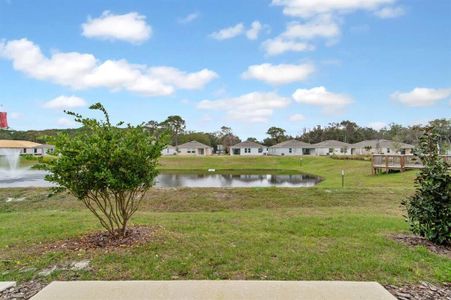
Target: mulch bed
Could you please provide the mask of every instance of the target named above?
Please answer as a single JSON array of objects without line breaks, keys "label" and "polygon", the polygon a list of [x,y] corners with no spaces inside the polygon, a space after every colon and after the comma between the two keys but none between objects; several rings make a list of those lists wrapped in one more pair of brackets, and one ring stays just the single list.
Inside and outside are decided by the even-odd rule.
[{"label": "mulch bed", "polygon": [[385,288],[398,299],[401,300],[451,300],[451,284],[447,283],[442,285],[434,285],[426,282],[422,282],[418,285],[407,285],[399,287],[392,285],[385,285]]},{"label": "mulch bed", "polygon": [[156,231],[161,228],[159,227],[134,226],[128,228],[127,232],[125,237],[114,237],[105,231],[97,232],[85,235],[81,237],[55,242],[50,244],[42,245],[44,251],[61,250],[70,250],[74,251],[85,250],[93,250],[102,249],[109,250],[129,248],[144,244],[154,239]]},{"label": "mulch bed", "polygon": [[15,287],[10,288],[2,292],[0,292],[0,299],[9,299],[24,300],[29,299],[39,292],[40,290],[44,288],[46,284],[43,283],[39,281],[29,281],[21,284]]},{"label": "mulch bed", "polygon": [[402,234],[398,234],[396,235],[391,235],[390,238],[393,238],[392,239],[408,246],[414,247],[419,246],[423,246],[430,250],[431,252],[451,258],[451,245],[437,245],[431,242],[425,238],[423,237],[411,235]]}]

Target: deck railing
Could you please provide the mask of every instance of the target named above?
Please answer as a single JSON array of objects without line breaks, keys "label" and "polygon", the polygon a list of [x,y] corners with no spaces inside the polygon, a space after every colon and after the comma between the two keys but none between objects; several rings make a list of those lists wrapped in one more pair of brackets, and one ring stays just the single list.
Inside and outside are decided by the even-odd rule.
[{"label": "deck railing", "polygon": [[[372,154],[372,169],[373,175],[379,171],[384,171],[387,173],[391,170],[395,170],[404,171],[410,169],[420,169],[424,167],[420,159],[413,155],[409,154],[405,155],[399,154]],[[440,155],[450,167],[451,165],[451,155]]]}]

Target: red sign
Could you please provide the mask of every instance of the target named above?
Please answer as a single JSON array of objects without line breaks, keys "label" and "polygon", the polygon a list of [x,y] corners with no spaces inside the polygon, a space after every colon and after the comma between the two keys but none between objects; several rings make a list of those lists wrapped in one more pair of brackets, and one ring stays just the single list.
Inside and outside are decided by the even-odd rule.
[{"label": "red sign", "polygon": [[0,127],[1,129],[5,129],[8,128],[7,115],[7,113],[5,112],[0,112]]}]

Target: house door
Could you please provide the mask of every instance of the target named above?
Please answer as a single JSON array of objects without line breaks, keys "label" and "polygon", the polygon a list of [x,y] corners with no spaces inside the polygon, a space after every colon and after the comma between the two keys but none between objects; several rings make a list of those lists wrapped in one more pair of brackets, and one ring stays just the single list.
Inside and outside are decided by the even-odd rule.
[{"label": "house door", "polygon": [[199,148],[198,150],[198,154],[200,155],[204,155],[204,151],[205,152],[203,148]]}]

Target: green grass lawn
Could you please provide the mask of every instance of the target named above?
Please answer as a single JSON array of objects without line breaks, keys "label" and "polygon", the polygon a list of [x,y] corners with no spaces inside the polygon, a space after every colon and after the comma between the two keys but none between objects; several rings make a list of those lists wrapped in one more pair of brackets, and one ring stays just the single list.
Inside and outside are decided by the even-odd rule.
[{"label": "green grass lawn", "polygon": [[[38,276],[39,271],[53,265],[84,259],[92,260],[92,271],[57,271],[43,280],[92,279],[261,279],[286,280],[374,280],[384,283],[414,283],[419,281],[442,282],[451,280],[451,259],[431,253],[424,247],[410,248],[388,239],[389,234],[409,232],[399,202],[412,193],[415,172],[371,176],[370,162],[348,161],[309,157],[304,159],[285,157],[204,157],[200,158],[164,157],[161,161],[161,170],[187,172],[195,170],[203,172],[212,167],[222,173],[235,169],[249,170],[243,172],[299,172],[319,175],[324,179],[318,186],[311,188],[242,188],[156,189],[148,194],[139,213],[133,218],[133,223],[155,226],[157,230],[153,241],[135,248],[110,251],[63,251],[39,252],[39,245],[73,237],[101,229],[95,218],[74,199],[63,195],[48,199],[46,189],[0,189],[0,280],[29,280]],[[345,188],[341,188],[341,169],[346,171]],[[6,202],[7,197],[26,198],[20,202]]]}]

